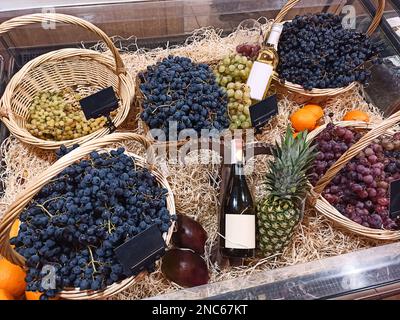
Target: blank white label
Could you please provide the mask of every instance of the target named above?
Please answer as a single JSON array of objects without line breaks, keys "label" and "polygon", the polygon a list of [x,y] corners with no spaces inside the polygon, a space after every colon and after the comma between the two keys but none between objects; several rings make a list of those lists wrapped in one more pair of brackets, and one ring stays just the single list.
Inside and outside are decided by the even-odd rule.
[{"label": "blank white label", "polygon": [[256,247],[255,234],[255,215],[246,215],[230,214],[226,214],[225,221],[225,248],[242,249],[253,249]]},{"label": "blank white label", "polygon": [[272,65],[256,61],[255,61],[252,66],[250,74],[247,81],[247,84],[250,88],[250,98],[260,101],[263,99],[266,90],[273,73],[273,69]]}]

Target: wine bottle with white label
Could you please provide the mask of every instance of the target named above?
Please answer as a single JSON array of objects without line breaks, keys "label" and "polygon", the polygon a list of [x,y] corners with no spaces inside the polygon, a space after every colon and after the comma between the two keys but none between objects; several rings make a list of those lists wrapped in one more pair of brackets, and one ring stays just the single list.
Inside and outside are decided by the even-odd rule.
[{"label": "wine bottle with white label", "polygon": [[272,27],[268,39],[261,49],[256,60],[253,64],[246,84],[250,87],[250,98],[256,101],[260,101],[266,98],[268,90],[271,84],[273,72],[276,70],[279,62],[279,57],[277,51],[279,39],[283,29],[283,24],[275,23]]},{"label": "wine bottle with white label", "polygon": [[225,196],[222,204],[222,208],[220,216],[220,250],[222,255],[228,257],[246,258],[254,256],[256,247],[256,216],[252,196],[246,181],[244,173],[242,141],[233,139],[231,147],[231,158],[232,162],[230,175],[228,180],[228,184]]}]

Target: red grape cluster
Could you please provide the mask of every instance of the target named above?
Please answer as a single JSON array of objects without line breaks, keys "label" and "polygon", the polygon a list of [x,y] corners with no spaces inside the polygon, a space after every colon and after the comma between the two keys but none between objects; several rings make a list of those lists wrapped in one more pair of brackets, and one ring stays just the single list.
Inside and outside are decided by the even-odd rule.
[{"label": "red grape cluster", "polygon": [[240,44],[242,45],[238,45],[236,49],[237,53],[238,53],[247,57],[252,58],[256,58],[261,48],[260,45],[256,44]]},{"label": "red grape cluster", "polygon": [[[389,216],[389,186],[391,182],[400,178],[400,133],[396,133],[392,140],[386,139],[377,139],[348,163],[332,181],[323,192],[324,198],[340,212],[351,220],[364,226],[379,229],[400,230],[400,220],[392,220]],[[338,158],[363,135],[362,131],[330,125],[316,138],[317,152],[315,164],[310,175],[311,182],[314,186],[318,181]]]}]

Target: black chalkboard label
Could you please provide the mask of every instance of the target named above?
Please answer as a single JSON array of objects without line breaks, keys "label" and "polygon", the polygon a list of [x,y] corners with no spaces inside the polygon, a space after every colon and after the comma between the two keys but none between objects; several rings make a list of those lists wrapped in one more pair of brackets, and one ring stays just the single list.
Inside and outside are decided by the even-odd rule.
[{"label": "black chalkboard label", "polygon": [[165,242],[160,231],[156,225],[154,225],[129,240],[114,250],[117,258],[122,265],[126,276],[136,275],[147,268],[146,267],[163,256],[165,252]]},{"label": "black chalkboard label", "polygon": [[103,116],[108,118],[111,112],[118,108],[118,100],[112,87],[108,87],[99,91],[96,93],[86,97],[80,100],[80,104],[85,116],[87,120],[94,118],[97,118]]},{"label": "black chalkboard label", "polygon": [[400,217],[400,180],[397,180],[390,183],[390,200],[389,215],[391,219],[394,219]]},{"label": "black chalkboard label", "polygon": [[278,107],[276,95],[272,95],[266,99],[259,102],[249,107],[252,126],[259,130],[267,123],[269,119],[278,114]]}]

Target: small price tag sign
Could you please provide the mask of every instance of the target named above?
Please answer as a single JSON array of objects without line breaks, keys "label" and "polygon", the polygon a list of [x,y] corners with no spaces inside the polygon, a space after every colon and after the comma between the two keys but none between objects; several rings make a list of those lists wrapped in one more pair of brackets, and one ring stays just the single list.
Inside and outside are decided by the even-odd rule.
[{"label": "small price tag sign", "polygon": [[114,251],[118,260],[122,265],[126,276],[136,275],[147,268],[147,266],[164,255],[166,245],[161,233],[157,226],[155,224],[118,247]]},{"label": "small price tag sign", "polygon": [[278,105],[276,95],[273,95],[257,103],[249,108],[252,126],[258,130],[259,130],[274,116],[278,114]]},{"label": "small price tag sign", "polygon": [[111,132],[116,130],[115,126],[112,121],[110,115],[111,112],[118,108],[118,99],[114,91],[113,87],[108,87],[97,92],[80,100],[80,104],[86,118],[86,120],[93,119],[103,116],[108,120],[106,124],[110,129]]},{"label": "small price tag sign", "polygon": [[390,183],[390,198],[389,215],[391,219],[395,219],[399,217],[400,217],[400,180],[397,180]]}]

